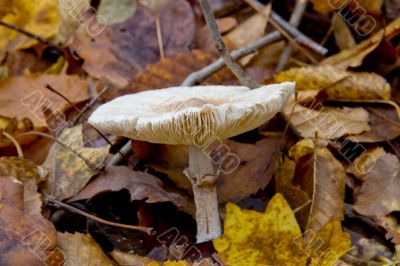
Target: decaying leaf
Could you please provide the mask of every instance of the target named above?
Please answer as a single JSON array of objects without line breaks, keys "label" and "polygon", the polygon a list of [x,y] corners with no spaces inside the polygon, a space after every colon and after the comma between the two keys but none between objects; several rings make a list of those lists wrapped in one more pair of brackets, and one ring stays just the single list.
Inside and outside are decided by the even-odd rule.
[{"label": "decaying leaf", "polygon": [[358,134],[370,131],[368,111],[361,107],[354,108],[346,107],[341,108],[327,107],[320,105],[318,109],[313,109],[307,108],[299,104],[293,104],[294,100],[293,99],[284,107],[283,112],[288,118],[293,128],[304,138],[314,138],[316,132],[318,132],[318,136],[322,139],[335,139],[347,135]]},{"label": "decaying leaf", "polygon": [[365,174],[364,181],[359,192],[356,196],[356,201],[353,207],[359,214],[370,216],[384,216],[394,211],[400,211],[400,192],[399,188],[400,184],[400,160],[393,154],[380,152],[374,160],[374,166],[370,168],[368,172]]},{"label": "decaying leaf", "polygon": [[[191,73],[198,70],[214,61],[216,57],[206,53],[196,50],[189,52],[184,52],[168,58],[165,58],[154,64],[147,66],[144,70],[139,72],[131,84],[119,92],[122,94],[133,93],[143,91],[163,88],[175,86],[179,86],[182,81]],[[215,73],[202,83],[204,85],[227,84],[237,84],[233,75],[229,70],[224,69]],[[119,95],[111,95],[115,97]]]},{"label": "decaying leaf", "polygon": [[109,145],[99,148],[92,148],[84,147],[83,143],[82,128],[82,124],[71,128],[64,129],[58,138],[68,149],[55,142],[49,152],[48,156],[42,166],[49,171],[49,177],[44,186],[44,190],[47,194],[55,197],[61,200],[71,197],[81,190],[89,181],[92,177],[100,172],[107,155],[110,147]]},{"label": "decaying leaf", "polygon": [[213,241],[222,261],[228,265],[235,266],[239,266],[246,265],[250,266],[273,265],[332,265],[350,248],[350,237],[347,233],[343,233],[339,222],[333,221],[326,224],[319,232],[309,231],[307,239],[303,239],[300,228],[292,211],[282,195],[276,194],[269,203],[265,213],[261,213],[250,210],[242,210],[234,204],[229,203],[226,207],[226,216],[224,224],[224,232],[223,236]]},{"label": "decaying leaf", "polygon": [[370,107],[368,108],[369,116],[369,123],[372,130],[360,134],[346,137],[349,140],[355,142],[371,143],[387,141],[392,140],[400,136],[400,118],[397,112],[394,108]]},{"label": "decaying leaf", "polygon": [[13,177],[0,177],[0,264],[5,266],[20,265],[26,265],[28,261],[30,265],[34,266],[53,265],[60,265],[64,260],[63,255],[55,249],[56,245],[56,231],[52,223],[41,217],[32,216],[24,212],[24,188],[22,183]]},{"label": "decaying leaf", "polygon": [[368,39],[361,42],[353,48],[345,50],[339,53],[333,55],[325,59],[320,63],[323,65],[331,65],[341,69],[345,70],[349,67],[356,67],[360,66],[363,62],[364,58],[378,47],[383,39],[389,40],[397,36],[400,32],[400,17],[389,24],[383,29],[378,32]]},{"label": "decaying leaf", "polygon": [[[52,131],[57,131],[61,123],[65,127],[66,119],[62,113],[66,108],[70,107],[68,103],[59,96],[45,88],[45,84],[49,84],[75,104],[85,101],[89,98],[88,88],[86,82],[77,76],[67,75],[42,75],[40,76],[24,76],[12,77],[6,80],[0,82],[0,92],[2,96],[0,100],[0,115],[9,118],[15,118],[19,120],[28,119],[28,122],[32,124],[33,130],[42,131],[47,128]],[[33,138],[16,137],[20,144],[28,143]],[[0,147],[11,145],[11,142],[1,139],[0,143]]]},{"label": "decaying leaf", "polygon": [[[219,202],[235,201],[236,202],[252,194],[256,193],[259,189],[263,189],[271,180],[274,168],[274,162],[279,153],[279,138],[267,138],[252,144],[248,144],[236,142],[231,140],[217,141],[209,145],[207,149],[222,152],[221,157],[215,161],[217,167],[223,167],[226,156],[230,154],[240,159],[240,164],[231,172],[222,172],[218,179],[217,184],[218,198]],[[188,166],[187,147],[183,145],[151,145],[141,142],[133,142],[133,148],[136,155],[148,162],[150,166],[160,172],[168,174],[169,178],[174,181],[178,187],[191,190],[190,182],[183,172]]]},{"label": "decaying leaf", "polygon": [[334,33],[335,41],[340,50],[344,50],[353,48],[356,44],[356,43],[350,29],[348,24],[345,22],[343,17],[337,14],[334,14],[332,18],[332,22]]},{"label": "decaying leaf", "polygon": [[133,254],[127,253],[117,250],[112,250],[111,255],[115,261],[116,261],[121,265],[129,265],[146,266],[151,263],[158,263],[152,259],[146,257]]},{"label": "decaying leaf", "polygon": [[178,194],[165,191],[162,187],[162,182],[153,175],[143,172],[134,171],[128,167],[124,166],[114,166],[107,168],[105,172],[104,172],[91,182],[81,191],[76,195],[72,197],[69,201],[75,201],[85,199],[89,199],[101,193],[114,191],[118,191],[124,189],[128,189],[132,200],[146,200],[147,203],[151,203],[171,201],[179,208],[184,208],[188,204],[184,198]]},{"label": "decaying leaf", "polygon": [[57,243],[59,247],[63,252],[67,262],[71,265],[79,265],[96,266],[100,265],[109,266],[113,266],[114,264],[104,253],[101,248],[92,237],[88,234],[83,234],[77,232],[73,234],[67,232],[63,233],[57,232]]},{"label": "decaying leaf", "polygon": [[306,192],[312,202],[302,210],[302,214],[299,218],[303,228],[310,229],[314,231],[318,231],[328,222],[333,219],[341,221],[344,217],[344,202],[345,184],[347,177],[343,166],[333,155],[327,148],[318,147],[312,151],[296,148],[297,145],[303,145],[302,142],[294,145],[294,150],[301,153],[294,155],[296,162],[295,174],[292,183]]},{"label": "decaying leaf", "polygon": [[[46,38],[50,37],[56,33],[59,27],[60,19],[57,8],[57,2],[52,0],[33,0],[29,1],[19,0],[15,0],[7,5],[8,12],[1,18],[2,21],[19,27],[29,32],[41,37]],[[39,42],[34,39],[2,26],[0,29],[0,53],[4,53],[4,49],[13,50],[28,48]]]},{"label": "decaying leaf", "polygon": [[324,99],[331,100],[343,100],[347,101],[352,100],[389,100],[391,96],[391,90],[390,86],[384,78],[374,73],[359,73],[342,70],[333,66],[326,66],[316,66],[297,68],[293,68],[277,74],[274,78],[276,82],[281,82],[289,80],[296,81],[296,90],[316,90],[320,91],[319,94],[324,94]]},{"label": "decaying leaf", "polygon": [[38,191],[38,184],[42,182],[46,179],[47,174],[45,170],[41,167],[36,165],[30,161],[22,158],[14,157],[0,157],[0,176],[10,176],[18,180],[23,183],[24,187],[24,202],[23,204],[25,213],[33,217],[41,218],[42,216],[41,212],[42,202],[40,193]]},{"label": "decaying leaf", "polygon": [[[90,35],[82,26],[75,36],[71,47],[84,61],[83,68],[92,76],[98,78],[104,78],[121,87],[126,86],[133,78],[135,74],[149,64],[157,62],[160,58],[156,29],[155,16],[146,8],[139,4],[134,15],[130,18],[121,23],[108,26],[101,34],[95,37]],[[194,18],[190,4],[185,0],[174,1],[160,12],[159,16],[163,41],[163,46],[166,56],[171,56],[183,51],[187,51],[194,35]]]}]

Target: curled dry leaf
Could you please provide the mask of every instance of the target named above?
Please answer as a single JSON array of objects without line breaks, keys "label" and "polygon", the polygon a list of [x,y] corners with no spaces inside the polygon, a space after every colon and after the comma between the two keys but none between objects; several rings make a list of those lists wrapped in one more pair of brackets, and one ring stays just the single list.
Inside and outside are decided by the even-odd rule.
[{"label": "curled dry leaf", "polygon": [[383,152],[375,153],[371,153],[377,155],[374,159],[374,164],[364,176],[364,181],[359,192],[356,194],[356,201],[353,207],[360,214],[368,216],[384,216],[392,212],[400,210],[400,192],[399,188],[400,184],[400,160],[393,154]]},{"label": "curled dry leaf", "polygon": [[0,260],[0,264],[5,266],[20,265],[26,265],[27,261],[31,266],[56,265],[60,265],[64,260],[62,254],[54,249],[56,246],[56,231],[52,223],[41,217],[32,216],[24,212],[24,188],[22,183],[13,177],[0,177]]},{"label": "curled dry leaf", "polygon": [[[240,159],[240,163],[236,169],[229,173],[222,173],[219,177],[217,183],[218,202],[238,201],[266,187],[272,177],[275,164],[275,160],[279,155],[280,138],[269,138],[258,141],[254,144],[248,144],[236,142],[231,140],[217,141],[208,146],[207,149],[214,150],[225,154],[215,154],[223,157],[213,160],[217,167],[223,167],[224,159],[227,154],[231,154]],[[170,179],[174,181],[177,186],[191,191],[191,185],[188,179],[182,172],[188,167],[187,147],[183,145],[157,145],[134,141],[133,144],[133,149],[138,158],[147,161],[150,166],[160,172],[166,173]]]},{"label": "curled dry leaf", "polygon": [[42,202],[40,193],[38,191],[38,184],[42,182],[46,179],[47,173],[44,169],[36,165],[30,161],[22,158],[14,157],[0,157],[0,176],[10,176],[18,180],[23,183],[24,187],[24,205],[23,203],[25,213],[33,217],[41,218],[42,216],[41,212]]},{"label": "curled dry leaf", "polygon": [[115,191],[119,191],[123,189],[128,189],[132,200],[144,200],[148,203],[166,202],[169,201],[175,204],[178,208],[187,209],[189,208],[189,204],[185,198],[176,193],[165,191],[162,186],[162,182],[153,175],[143,172],[134,171],[128,167],[124,166],[113,166],[108,168],[94,180],[87,185],[84,189],[70,199],[69,200],[70,202],[84,199],[89,199],[101,193]]},{"label": "curled dry leaf", "polygon": [[334,66],[316,66],[297,68],[293,68],[283,72],[278,73],[274,78],[277,82],[292,80],[296,82],[296,89],[301,91],[304,90],[318,90],[320,95],[323,94],[323,98],[329,100],[349,101],[350,100],[389,100],[391,96],[391,89],[389,83],[382,77],[374,73],[359,73],[342,70]]},{"label": "curled dry leaf", "polygon": [[101,248],[92,237],[88,234],[83,234],[77,232],[73,234],[67,232],[63,233],[57,232],[57,243],[59,247],[64,254],[66,261],[70,265],[79,265],[96,266],[100,265],[109,266],[113,266],[114,264],[104,253]]},{"label": "curled dry leaf", "polygon": [[42,166],[49,171],[49,177],[43,187],[44,191],[49,195],[53,196],[61,200],[71,197],[80,191],[94,175],[98,174],[103,166],[104,161],[107,157],[110,146],[109,145],[99,148],[92,148],[84,147],[82,132],[82,124],[71,128],[64,129],[58,138],[59,141],[64,144],[68,149],[57,143],[54,143],[50,150],[46,159]]},{"label": "curled dry leaf", "polygon": [[[155,17],[150,10],[139,4],[134,15],[130,18],[121,23],[108,26],[99,36],[93,37],[82,27],[78,30],[71,47],[84,61],[83,67],[92,77],[101,78],[105,78],[120,87],[126,86],[133,78],[135,74],[149,64],[157,62],[160,58],[156,29]],[[185,0],[174,1],[160,12],[159,16],[163,41],[163,46],[166,56],[171,56],[183,51],[187,51],[194,35],[194,17],[190,4]]]},{"label": "curled dry leaf", "polygon": [[[52,131],[57,131],[59,126],[59,122],[65,122],[65,118],[62,113],[66,108],[70,107],[68,103],[62,98],[44,87],[45,84],[49,84],[73,103],[76,104],[85,101],[89,98],[87,83],[82,79],[77,76],[67,75],[43,75],[39,76],[26,76],[12,77],[6,80],[0,82],[0,92],[2,96],[0,103],[0,116],[11,119],[15,118],[19,121],[26,121],[22,124],[28,124],[26,131],[32,130],[42,131],[47,128]],[[20,144],[25,144],[32,141],[32,137],[21,136],[23,137],[15,137]],[[0,147],[8,146],[13,143],[0,138]],[[46,116],[45,111],[51,114]]]},{"label": "curled dry leaf", "polygon": [[348,24],[346,22],[343,17],[335,13],[332,17],[332,22],[334,33],[335,41],[340,50],[344,50],[353,48],[356,44],[356,43]]},{"label": "curled dry leaf", "polygon": [[283,112],[289,120],[292,127],[302,138],[314,138],[316,132],[318,132],[318,136],[322,139],[335,139],[346,135],[359,134],[370,130],[368,113],[365,109],[360,107],[356,108],[343,107],[343,108],[326,107],[319,104],[320,109],[313,109],[307,108],[299,104],[294,104],[294,100],[293,97],[286,105],[283,110]]},{"label": "curled dry leaf", "polygon": [[[323,65],[331,65],[343,70],[345,70],[349,67],[356,67],[360,66],[363,62],[364,58],[378,47],[383,39],[389,40],[397,36],[400,32],[400,18],[397,18],[383,29],[378,32],[368,39],[361,42],[353,48],[345,50],[339,53],[333,55],[325,59],[320,63]],[[320,3],[325,2],[324,0]]]},{"label": "curled dry leaf", "polygon": [[[60,18],[57,9],[57,5],[56,1],[50,0],[34,0],[30,1],[20,0],[16,0],[2,5],[6,6],[8,11],[1,18],[2,21],[19,27],[37,36],[45,38],[51,37],[53,35],[57,32],[60,22]],[[16,50],[28,48],[38,43],[38,41],[32,38],[30,38],[16,31],[2,26],[0,29],[0,58],[3,58],[5,50]]]},{"label": "curled dry leaf", "polygon": [[300,228],[290,207],[281,194],[276,194],[269,203],[265,213],[261,213],[250,210],[242,210],[234,204],[229,203],[226,207],[226,216],[224,224],[224,235],[213,241],[215,247],[218,252],[222,262],[232,266],[251,265],[332,265],[350,248],[350,236],[342,231],[340,223],[336,221],[332,221],[328,223],[318,232],[313,231],[313,237],[307,239],[303,239]]}]

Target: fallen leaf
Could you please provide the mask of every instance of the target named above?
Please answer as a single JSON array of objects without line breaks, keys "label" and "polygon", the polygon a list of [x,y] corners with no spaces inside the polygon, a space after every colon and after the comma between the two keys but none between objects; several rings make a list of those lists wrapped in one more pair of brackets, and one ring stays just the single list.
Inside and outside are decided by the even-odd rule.
[{"label": "fallen leaf", "polygon": [[98,16],[102,16],[107,24],[110,25],[120,23],[132,16],[135,12],[137,4],[137,0],[121,0],[117,1],[109,0],[103,0],[100,4],[98,10]]},{"label": "fallen leaf", "polygon": [[[33,130],[39,131],[43,131],[47,128],[53,132],[59,130],[60,125],[56,122],[60,122],[63,127],[66,123],[66,119],[62,112],[70,106],[66,101],[59,96],[45,88],[45,84],[49,84],[75,104],[86,101],[89,97],[87,85],[85,81],[77,76],[67,75],[42,75],[40,76],[26,76],[12,77],[6,80],[0,82],[0,92],[2,96],[0,103],[0,115],[9,118],[15,118],[19,120],[26,118],[30,120],[33,126]],[[20,144],[25,144],[33,140],[32,138],[20,137],[15,137]],[[12,143],[1,138],[0,147],[12,145]],[[48,111],[51,115],[46,115],[44,111]]]},{"label": "fallen leaf", "polygon": [[400,162],[396,155],[384,152],[378,154],[379,156],[375,158],[375,165],[365,174],[364,181],[359,192],[356,194],[356,201],[353,207],[360,214],[368,216],[384,216],[394,211],[400,211],[400,190],[398,189],[400,185]]},{"label": "fallen leaf", "polygon": [[38,184],[42,182],[46,179],[47,173],[42,167],[36,165],[30,161],[22,158],[14,157],[0,157],[0,176],[10,176],[18,180],[23,183],[24,187],[24,212],[32,217],[41,218],[42,216],[41,212],[42,202],[40,193],[38,191]]},{"label": "fallen leaf", "polygon": [[369,117],[369,123],[372,130],[357,135],[347,136],[346,139],[355,142],[371,143],[387,141],[392,140],[400,136],[400,120],[399,116],[397,112],[394,108],[390,108],[368,107]]},{"label": "fallen leaf", "polygon": [[356,67],[360,66],[363,62],[364,58],[378,47],[383,39],[388,40],[388,41],[397,36],[400,32],[400,17],[390,23],[383,29],[378,32],[368,39],[361,42],[353,48],[345,50],[339,53],[333,55],[325,59],[320,63],[323,65],[329,65],[334,66],[340,69],[345,70],[349,67]]},{"label": "fallen leaf", "polygon": [[312,67],[293,68],[283,72],[278,73],[274,78],[277,83],[289,80],[296,82],[296,89],[301,91],[306,90],[317,90],[324,94],[324,99],[331,100],[342,100],[346,101],[353,100],[375,100],[380,99],[385,100],[389,100],[391,96],[391,89],[389,84],[384,78],[377,74],[373,73],[359,73],[342,70],[334,66],[310,66]]},{"label": "fallen leaf", "polygon": [[148,265],[150,263],[159,263],[152,259],[134,254],[126,253],[115,249],[110,253],[114,260],[120,265],[127,265],[144,266]]},{"label": "fallen leaf", "polygon": [[[230,140],[216,141],[207,146],[207,150],[222,151],[221,158],[215,160],[217,167],[223,167],[225,156],[229,155],[239,158],[240,162],[237,168],[230,172],[221,173],[217,182],[217,190],[219,202],[235,201],[236,202],[246,197],[256,193],[261,189],[266,187],[272,178],[275,160],[279,154],[279,147],[280,143],[278,138],[267,138],[252,144],[241,143]],[[151,154],[139,154],[147,149],[148,145],[142,142],[140,146],[135,147],[135,143],[141,142],[133,142],[135,154],[140,158],[147,159],[148,165],[160,172],[166,173],[171,180],[179,187],[191,191],[191,185],[188,179],[182,172],[188,167],[188,153],[186,145],[150,145]]]},{"label": "fallen leaf", "polygon": [[131,200],[144,200],[148,203],[166,202],[170,201],[180,208],[184,208],[188,204],[184,198],[178,194],[171,192],[164,191],[162,182],[154,176],[148,173],[135,171],[126,166],[114,166],[112,167],[108,167],[105,172],[104,172],[91,182],[76,195],[69,199],[69,202],[81,200],[85,199],[89,199],[101,193],[115,191],[119,191],[123,189],[129,189]]},{"label": "fallen leaf", "polygon": [[[35,0],[29,1],[19,0],[10,1],[11,6],[6,6],[9,10],[1,19],[2,21],[19,27],[37,36],[44,38],[48,38],[52,36],[57,32],[60,22],[60,18],[57,9],[57,3],[53,0]],[[4,49],[11,51],[28,48],[38,43],[34,38],[30,38],[14,30],[2,26],[0,29],[0,53],[5,53]]]},{"label": "fallen leaf", "polygon": [[304,153],[295,155],[296,163],[295,174],[293,178],[293,184],[300,187],[303,191],[307,193],[311,201],[310,205],[306,206],[302,211],[303,218],[299,219],[303,228],[310,229],[313,231],[319,231],[325,224],[331,220],[342,220],[344,217],[344,203],[345,185],[347,177],[343,166],[333,155],[327,148],[318,147],[314,150],[310,151],[306,149],[298,149],[295,144],[293,149]]},{"label": "fallen leaf", "polygon": [[[157,62],[160,58],[156,29],[155,17],[148,9],[138,4],[135,15],[121,23],[108,26],[101,34],[95,37],[90,35],[82,26],[74,37],[74,41],[71,45],[71,49],[84,60],[83,68],[93,77],[98,78],[105,78],[120,87],[126,86],[133,78],[135,74],[149,64]],[[194,18],[190,4],[185,0],[174,1],[160,12],[159,16],[163,40],[163,47],[166,56],[171,56],[183,51],[187,51],[194,35]]]},{"label": "fallen leaf", "polygon": [[0,264],[5,266],[18,265],[26,265],[27,261],[31,266],[54,265],[60,265],[64,260],[62,254],[56,250],[56,231],[52,223],[41,217],[32,216],[24,212],[24,188],[22,183],[13,177],[0,177],[0,255]]},{"label": "fallen leaf", "polygon": [[101,248],[89,234],[83,234],[77,232],[73,234],[67,232],[63,233],[57,232],[57,243],[59,247],[63,252],[66,258],[66,262],[70,265],[79,265],[96,266],[100,265],[109,266],[113,266],[114,264],[104,253]]},{"label": "fallen leaf", "polygon": [[287,103],[283,110],[284,113],[288,118],[292,127],[304,138],[314,138],[316,131],[321,139],[334,139],[345,136],[345,135],[358,134],[369,131],[371,129],[368,123],[369,119],[368,113],[365,109],[360,107],[354,108],[347,107],[339,108],[321,106],[319,110],[310,109],[298,104],[293,105],[294,98]]},{"label": "fallen leaf", "polygon": [[311,2],[314,4],[314,8],[318,11],[325,14],[334,11],[341,10],[345,8],[356,11],[361,8],[361,12],[362,10],[364,16],[366,12],[377,15],[381,13],[381,8],[383,4],[383,0],[359,0],[355,2],[345,0],[325,1],[312,0]]},{"label": "fallen leaf", "polygon": [[57,198],[58,199],[63,200],[72,196],[79,192],[89,181],[93,176],[99,173],[101,168],[102,168],[110,147],[109,145],[99,148],[92,148],[84,147],[83,142],[82,129],[82,125],[79,125],[72,128],[65,128],[57,139],[65,145],[68,149],[57,143],[54,143],[50,150],[46,159],[42,166],[49,171],[49,177],[43,188],[46,193]]},{"label": "fallen leaf", "polygon": [[242,210],[234,204],[228,203],[226,207],[226,216],[224,224],[224,233],[222,237],[218,238],[213,241],[215,249],[219,252],[220,257],[224,263],[233,266],[246,265],[250,266],[275,265],[332,265],[350,248],[350,237],[347,233],[343,233],[339,222],[335,221],[328,222],[319,232],[314,232],[314,237],[307,240],[302,237],[300,228],[297,223],[294,214],[281,194],[276,194],[269,203],[265,212],[261,213],[250,210]]},{"label": "fallen leaf", "polygon": [[348,172],[354,175],[358,179],[363,181],[365,177],[366,173],[368,173],[371,169],[371,168],[375,166],[376,160],[378,158],[385,153],[384,149],[380,147],[379,147],[372,150],[368,150],[364,152],[359,156],[353,162],[348,169]]},{"label": "fallen leaf", "polygon": [[[143,91],[163,88],[175,86],[179,86],[182,82],[189,74],[202,68],[213,62],[216,58],[216,57],[206,53],[196,50],[189,52],[183,52],[169,58],[165,58],[154,64],[148,66],[137,74],[131,84],[125,88],[124,88],[109,96],[114,97],[124,94],[133,93]],[[236,80],[233,75],[228,69],[225,68],[219,71],[218,71],[212,75],[201,84],[205,85],[226,84],[237,84]]]}]

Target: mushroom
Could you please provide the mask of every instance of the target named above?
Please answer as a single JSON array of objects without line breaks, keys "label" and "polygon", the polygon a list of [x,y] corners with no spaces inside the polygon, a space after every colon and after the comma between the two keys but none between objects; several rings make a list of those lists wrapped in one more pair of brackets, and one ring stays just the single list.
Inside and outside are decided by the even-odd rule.
[{"label": "mushroom", "polygon": [[189,166],[185,173],[191,181],[196,209],[197,239],[198,243],[211,240],[221,235],[221,229],[216,188],[217,177],[219,172],[210,155],[203,149],[210,141],[232,137],[258,127],[273,117],[283,106],[288,98],[294,91],[295,84],[290,82],[265,86],[251,90],[247,87],[239,86],[211,86],[177,87],[146,91],[119,97],[100,106],[89,118],[89,123],[104,132],[153,143],[170,144],[185,144],[189,146]]}]

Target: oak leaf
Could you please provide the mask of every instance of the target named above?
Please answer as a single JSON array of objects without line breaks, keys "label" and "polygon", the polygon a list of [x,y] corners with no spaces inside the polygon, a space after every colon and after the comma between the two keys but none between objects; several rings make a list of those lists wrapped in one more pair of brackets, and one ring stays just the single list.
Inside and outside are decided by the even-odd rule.
[{"label": "oak leaf", "polygon": [[343,233],[341,229],[340,223],[334,220],[328,223],[318,232],[309,232],[307,237],[303,239],[299,225],[298,225],[293,212],[284,198],[281,194],[276,194],[269,203],[265,212],[261,213],[250,210],[242,210],[232,203],[228,203],[226,207],[226,216],[224,224],[224,232],[223,236],[214,240],[214,246],[219,253],[221,260],[225,263],[232,266],[240,266],[245,265],[252,266],[283,265],[287,266],[294,265],[332,265],[350,248],[350,237],[347,233]]},{"label": "oak leaf", "polygon": [[61,200],[71,197],[80,191],[89,181],[92,177],[100,172],[107,155],[110,147],[109,145],[98,148],[94,148],[84,147],[83,142],[82,129],[82,125],[79,125],[72,128],[67,128],[63,130],[58,139],[64,146],[58,143],[54,143],[50,150],[46,159],[42,166],[49,171],[49,177],[44,186],[44,190],[47,194],[55,197]]}]

